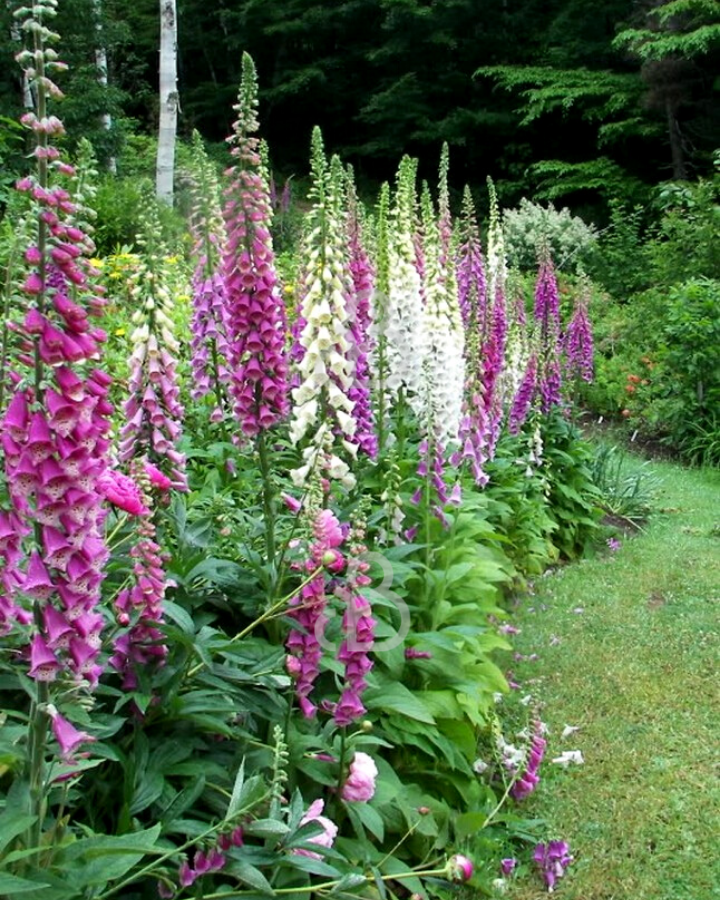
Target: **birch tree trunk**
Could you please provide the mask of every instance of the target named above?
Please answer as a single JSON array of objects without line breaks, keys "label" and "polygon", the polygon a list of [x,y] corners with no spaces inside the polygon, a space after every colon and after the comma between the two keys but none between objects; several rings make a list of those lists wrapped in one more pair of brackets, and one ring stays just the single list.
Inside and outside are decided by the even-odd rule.
[{"label": "birch tree trunk", "polygon": [[177,117],[179,101],[177,87],[177,13],[175,0],[160,0],[160,67],[159,78],[160,100],[160,111],[156,175],[156,197],[171,206],[173,202],[173,190]]},{"label": "birch tree trunk", "polygon": [[[108,65],[107,54],[104,36],[102,0],[93,0],[93,10],[95,21],[96,44],[95,57],[98,83],[106,90],[108,84]],[[102,126],[106,132],[110,132],[112,127],[112,115],[108,112],[103,112],[100,117]],[[117,164],[114,155],[107,158],[107,168],[113,174],[117,174]]]},{"label": "birch tree trunk", "polygon": [[[29,83],[26,71],[23,66],[22,75],[22,89],[23,105],[26,110],[33,111],[35,107],[34,97]],[[10,15],[11,25],[11,40],[22,47],[23,40],[19,22],[13,15],[14,6],[11,0],[6,0],[6,6]]]}]

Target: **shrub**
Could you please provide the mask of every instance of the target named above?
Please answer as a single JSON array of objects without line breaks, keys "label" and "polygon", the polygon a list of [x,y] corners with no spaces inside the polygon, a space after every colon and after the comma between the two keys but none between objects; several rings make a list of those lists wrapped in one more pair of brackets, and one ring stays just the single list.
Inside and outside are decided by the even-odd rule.
[{"label": "shrub", "polygon": [[573,267],[585,261],[597,238],[596,230],[578,217],[572,216],[567,208],[557,210],[551,202],[546,208],[523,197],[517,210],[504,210],[503,223],[508,262],[512,266],[522,269],[532,269],[536,268],[538,245],[547,244],[557,269],[569,266]]}]

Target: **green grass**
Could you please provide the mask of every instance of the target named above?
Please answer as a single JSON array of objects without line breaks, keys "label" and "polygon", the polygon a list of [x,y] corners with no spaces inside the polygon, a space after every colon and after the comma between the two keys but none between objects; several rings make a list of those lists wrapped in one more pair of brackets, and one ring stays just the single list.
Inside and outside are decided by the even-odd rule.
[{"label": "green grass", "polygon": [[[567,839],[576,858],[555,893],[566,900],[709,900],[720,896],[720,869],[717,862],[720,799],[715,771],[720,723],[715,675],[717,659],[717,605],[720,594],[720,472],[683,469],[669,463],[651,463],[649,471],[663,479],[656,512],[642,534],[624,540],[620,551],[566,567],[537,582],[535,595],[522,601],[516,624],[523,629],[515,645],[522,653],[538,652],[540,660],[517,665],[516,675],[543,703],[542,716],[551,728],[540,788],[524,805],[524,812],[547,820],[549,837]],[[522,866],[508,893],[513,900],[530,900],[548,895],[530,864]],[[549,761],[562,750],[581,749],[586,764],[564,770]],[[563,725],[580,725],[582,730],[562,740]]]}]

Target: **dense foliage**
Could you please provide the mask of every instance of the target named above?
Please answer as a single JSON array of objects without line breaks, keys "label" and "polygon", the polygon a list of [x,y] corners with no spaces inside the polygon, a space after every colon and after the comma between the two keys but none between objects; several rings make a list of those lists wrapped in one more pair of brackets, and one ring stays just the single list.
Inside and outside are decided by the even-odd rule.
[{"label": "dense foliage", "polygon": [[461,223],[450,212],[448,147],[441,154],[438,189],[417,188],[417,161],[404,156],[394,188],[384,187],[375,210],[362,209],[350,173],[312,132],[309,202],[292,279],[275,257],[268,152],[258,139],[258,85],[253,60],[245,53],[228,166],[221,178],[196,137],[188,166],[189,232],[173,254],[153,200],[145,198],[133,247],[99,259],[92,234],[97,172],[91,144],[82,139],[74,165],[57,145],[65,126],[45,105],[56,92],[55,0],[38,0],[17,16],[33,43],[18,59],[39,106],[20,120],[32,149],[33,171],[17,181],[2,246],[3,288],[0,553],[1,715],[0,891],[46,900],[189,895],[260,897],[316,893],[447,896],[463,881],[487,890],[515,865],[509,854],[522,849],[550,888],[573,860],[565,841],[543,840],[542,824],[524,819],[521,806],[537,786],[545,746],[544,727],[530,695],[514,699],[504,666],[512,632],[504,601],[550,563],[586,553],[599,523],[590,452],[569,420],[572,383],[591,377],[592,340],[582,295],[570,313],[561,304],[552,258],[543,248],[537,280],[510,299],[500,211],[490,182],[491,227],[484,247],[468,192]]},{"label": "dense foliage", "polygon": [[[265,131],[281,171],[302,175],[312,124],[321,125],[328,145],[354,163],[363,181],[387,179],[403,152],[421,157],[425,178],[443,140],[453,148],[453,180],[478,184],[490,172],[506,202],[517,202],[524,193],[594,207],[615,195],[641,202],[648,185],[668,177],[683,178],[708,172],[709,154],[720,143],[716,84],[720,27],[716,5],[706,0],[676,0],[660,4],[637,0],[604,2],[601,14],[590,13],[584,0],[485,1],[481,14],[473,0],[437,3],[420,0],[344,0],[329,7],[314,0],[234,0],[210,6],[197,0],[178,0],[181,130],[187,140],[195,127],[210,141],[220,142],[228,132],[242,49],[252,51],[261,76]],[[61,83],[69,98],[63,114],[73,135],[81,131],[92,140],[103,163],[130,133],[154,134],[157,127],[157,63],[159,12],[156,0],[66,0],[58,6],[58,29],[66,36],[65,55],[71,72]],[[19,0],[1,5],[0,113],[12,118],[22,102],[22,83],[11,62],[19,39],[10,17]],[[101,45],[107,51],[109,86],[98,84],[95,49]],[[104,130],[101,114],[112,114],[112,129]]]}]

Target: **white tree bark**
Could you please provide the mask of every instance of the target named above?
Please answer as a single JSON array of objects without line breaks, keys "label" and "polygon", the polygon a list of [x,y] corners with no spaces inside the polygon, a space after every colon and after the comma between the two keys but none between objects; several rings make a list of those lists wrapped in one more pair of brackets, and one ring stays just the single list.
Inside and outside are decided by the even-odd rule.
[{"label": "white tree bark", "polygon": [[[102,0],[93,0],[93,8],[95,20],[96,39],[95,58],[98,83],[104,88],[108,87],[108,63],[103,31],[102,6]],[[105,112],[100,115],[103,130],[109,132],[112,127],[112,117],[109,112]],[[107,162],[108,171],[116,175],[117,169],[116,157],[110,156]]]},{"label": "white tree bark", "polygon": [[[25,71],[23,68],[22,81],[23,107],[27,110],[34,111],[35,104],[33,94]],[[13,17],[12,14],[15,8],[11,0],[6,0],[6,6],[11,16],[11,40],[21,46],[23,42],[22,34],[18,20]]]},{"label": "white tree bark", "polygon": [[156,175],[156,195],[159,200],[172,206],[173,198],[176,131],[179,100],[177,86],[177,13],[175,0],[160,0],[160,71],[159,75],[160,97],[160,111]]}]

